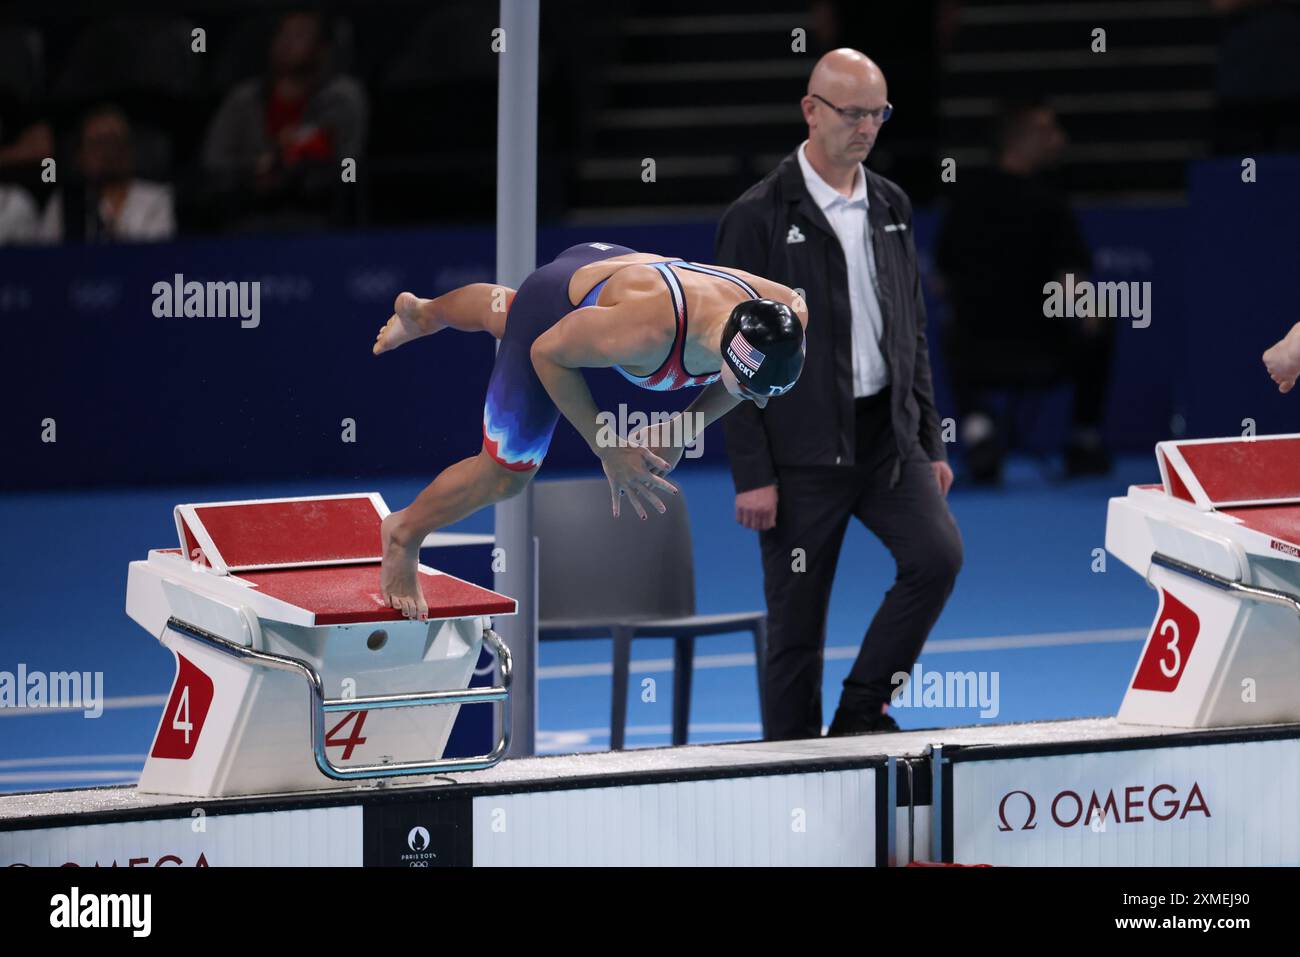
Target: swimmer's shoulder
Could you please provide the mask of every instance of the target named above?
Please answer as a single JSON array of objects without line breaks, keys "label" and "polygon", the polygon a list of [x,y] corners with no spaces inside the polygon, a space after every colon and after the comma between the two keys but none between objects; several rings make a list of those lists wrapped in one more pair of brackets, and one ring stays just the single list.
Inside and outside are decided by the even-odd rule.
[{"label": "swimmer's shoulder", "polygon": [[709,266],[709,268],[728,273],[744,281],[754,288],[762,297],[789,304],[796,298],[795,290],[781,283],[753,273],[734,267],[712,264],[699,264]]},{"label": "swimmer's shoulder", "polygon": [[598,301],[599,305],[617,308],[621,321],[639,329],[639,342],[642,349],[657,349],[672,341],[676,335],[676,311],[673,305],[671,292],[662,275],[649,263],[636,263],[623,266],[607,280]]},{"label": "swimmer's shoulder", "polygon": [[659,272],[651,262],[623,264],[609,277],[602,292],[601,300],[607,300],[609,304],[625,303],[629,304],[668,294],[668,288]]}]

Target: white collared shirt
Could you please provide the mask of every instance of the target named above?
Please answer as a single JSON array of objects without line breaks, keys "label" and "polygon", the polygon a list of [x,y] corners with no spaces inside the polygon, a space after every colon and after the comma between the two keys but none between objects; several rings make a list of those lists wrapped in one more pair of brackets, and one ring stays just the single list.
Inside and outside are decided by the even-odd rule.
[{"label": "white collared shirt", "polygon": [[[137,179],[132,181],[123,203],[115,220],[110,219],[106,205],[102,206],[100,211],[113,241],[161,241],[169,239],[175,234],[173,194],[170,186]],[[39,238],[45,242],[55,243],[63,240],[62,193],[57,191],[48,201],[39,229]]]},{"label": "white collared shirt", "polygon": [[889,384],[889,371],[880,346],[883,329],[883,319],[876,286],[874,253],[868,232],[868,202],[865,173],[859,165],[852,194],[847,198],[824,180],[813,168],[805,154],[808,143],[806,139],[796,153],[806,186],[813,200],[823,212],[842,246],[848,272],[853,352],[854,398],[875,395]]}]

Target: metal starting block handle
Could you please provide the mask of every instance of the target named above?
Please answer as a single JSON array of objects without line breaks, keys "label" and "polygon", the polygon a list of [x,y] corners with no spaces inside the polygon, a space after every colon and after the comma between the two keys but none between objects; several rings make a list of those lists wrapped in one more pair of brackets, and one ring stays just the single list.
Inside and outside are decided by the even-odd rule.
[{"label": "metal starting block handle", "polygon": [[1208,570],[1160,552],[1153,552],[1151,559],[1152,564],[1183,575],[1213,587],[1257,600],[1281,605],[1287,607],[1300,614],[1300,598],[1285,591],[1240,583]]},{"label": "metal starting block handle", "polygon": [[[509,650],[495,630],[484,627],[483,637],[498,661],[502,677],[502,685],[485,688],[409,693],[340,699],[325,699],[320,675],[311,665],[299,659],[255,650],[232,642],[173,617],[168,620],[168,627],[216,650],[243,660],[251,660],[268,667],[297,672],[306,680],[312,699],[312,746],[317,766],[324,776],[337,780],[347,780],[424,775],[490,768],[503,759],[509,746],[510,732],[509,696],[512,677],[512,658]],[[466,704],[500,702],[500,733],[492,750],[487,754],[459,758],[339,767],[326,754],[325,714],[360,710]],[[239,611],[248,620],[256,635],[258,622],[245,607]]]}]

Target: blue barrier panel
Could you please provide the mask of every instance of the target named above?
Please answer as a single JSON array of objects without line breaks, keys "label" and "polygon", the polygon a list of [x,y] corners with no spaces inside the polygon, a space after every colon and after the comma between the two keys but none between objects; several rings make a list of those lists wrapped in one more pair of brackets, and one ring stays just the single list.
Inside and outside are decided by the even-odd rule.
[{"label": "blue barrier panel", "polygon": [[1254,422],[1256,434],[1300,432],[1300,407],[1297,394],[1281,395],[1264,369],[1260,355],[1300,320],[1295,294],[1296,274],[1300,264],[1300,156],[1262,156],[1256,158],[1255,183],[1242,182],[1242,157],[1196,163],[1190,175],[1185,284],[1188,305],[1176,386],[1177,401],[1186,419],[1188,436],[1242,435],[1247,419]]},{"label": "blue barrier panel", "polygon": [[[7,488],[323,475],[361,479],[378,474],[428,474],[477,451],[481,442],[481,409],[494,349],[490,337],[446,333],[378,358],[369,355],[373,339],[402,288],[428,295],[492,276],[493,237],[486,228],[335,236],[187,241],[153,245],[6,250],[0,254],[0,314],[9,333],[6,383],[13,394],[3,421],[11,465],[0,480]],[[179,274],[184,282],[258,282],[257,318],[158,318],[156,284],[174,285]],[[602,230],[602,238],[665,250],[707,260],[713,226],[698,227]],[[607,371],[590,375],[600,407],[615,410],[621,401],[646,411],[678,409],[690,396],[644,393]],[[595,462],[573,431],[562,427],[552,460],[583,468]],[[542,253],[548,258],[591,231],[548,230]],[[51,421],[58,441],[41,441]]]},{"label": "blue barrier panel", "polygon": [[[494,241],[489,228],[463,228],[320,236],[187,240],[157,245],[7,249],[0,253],[0,317],[8,334],[4,434],[10,466],[0,478],[5,488],[325,476],[362,482],[379,475],[431,475],[480,447],[482,400],[494,352],[490,338],[448,332],[375,359],[368,350],[401,289],[428,295],[493,276]],[[1261,431],[1289,430],[1294,417],[1262,371],[1257,355],[1297,318],[1284,288],[1298,258],[1294,224],[1300,217],[1300,159],[1260,159],[1259,183],[1242,185],[1237,161],[1207,162],[1193,169],[1190,208],[1091,209],[1080,216],[1096,260],[1093,279],[1153,283],[1153,322],[1144,330],[1121,321],[1107,432],[1118,448],[1144,447],[1169,435],[1171,414],[1181,411],[1192,434],[1240,431],[1243,417],[1255,418]],[[704,262],[711,259],[714,222],[615,227],[544,228],[538,252],[544,262],[573,243],[599,239]],[[186,281],[259,282],[257,319],[157,317],[154,304],[178,274]],[[599,408],[664,413],[683,407],[694,393],[646,393],[604,369],[588,375]],[[1027,440],[1037,447],[1058,447],[1068,422],[1067,389],[1044,396]],[[594,470],[597,463],[573,430],[561,424],[547,462],[551,468]],[[924,270],[937,225],[936,213],[918,210],[915,226]],[[940,414],[953,415],[941,356],[932,348]],[[719,426],[703,441],[703,462],[725,462]],[[927,294],[934,345],[943,306]]]}]

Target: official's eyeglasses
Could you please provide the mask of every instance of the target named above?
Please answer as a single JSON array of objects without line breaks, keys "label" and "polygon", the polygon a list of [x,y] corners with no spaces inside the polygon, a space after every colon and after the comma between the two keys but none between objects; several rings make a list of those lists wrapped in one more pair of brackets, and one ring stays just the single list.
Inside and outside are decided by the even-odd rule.
[{"label": "official's eyeglasses", "polygon": [[893,111],[892,104],[887,102],[884,106],[873,110],[865,110],[854,108],[843,108],[836,106],[818,94],[811,94],[814,98],[825,104],[847,122],[855,126],[859,125],[865,118],[870,117],[879,125],[889,120]]}]

